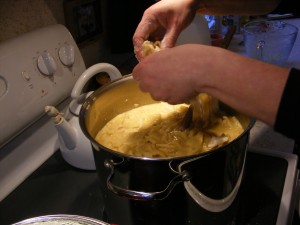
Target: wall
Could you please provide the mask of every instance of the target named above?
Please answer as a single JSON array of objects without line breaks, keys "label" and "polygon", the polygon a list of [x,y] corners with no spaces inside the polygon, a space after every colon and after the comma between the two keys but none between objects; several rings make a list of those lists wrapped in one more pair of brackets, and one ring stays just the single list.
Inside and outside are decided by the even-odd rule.
[{"label": "wall", "polygon": [[[8,39],[15,37],[19,35],[41,27],[53,24],[61,24],[65,25],[65,20],[63,6],[63,0],[0,0],[0,43]],[[117,66],[122,64],[123,62],[132,57],[132,53],[120,54],[114,55],[110,53],[107,42],[106,31],[107,29],[104,25],[104,32],[95,40],[88,42],[81,46],[79,46],[87,67],[99,62],[108,62]],[[106,4],[106,0],[102,0],[102,4]],[[102,15],[106,15],[104,11]]]},{"label": "wall", "polygon": [[62,5],[63,0],[58,0],[54,1],[48,0],[43,1],[41,0],[0,0],[0,40],[1,42],[7,39],[12,38],[21,34],[40,27],[47,25],[53,24],[60,23],[64,24],[64,17]]}]

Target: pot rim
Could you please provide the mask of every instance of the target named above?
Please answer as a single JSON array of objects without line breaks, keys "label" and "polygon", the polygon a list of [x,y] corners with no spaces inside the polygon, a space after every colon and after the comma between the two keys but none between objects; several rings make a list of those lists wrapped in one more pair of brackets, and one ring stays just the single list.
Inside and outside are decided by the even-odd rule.
[{"label": "pot rim", "polygon": [[110,225],[110,224],[103,221],[98,220],[94,218],[79,215],[65,214],[53,214],[49,215],[46,215],[34,217],[22,220],[11,225],[27,225],[41,223],[50,222],[54,222],[58,224],[62,224],[62,225],[66,223],[65,221],[69,221],[79,223],[77,224],[96,225]]},{"label": "pot rim", "polygon": [[248,126],[244,130],[238,137],[222,146],[218,148],[208,151],[196,154],[184,156],[166,157],[160,157],[156,158],[150,157],[145,157],[132,155],[119,152],[106,147],[96,141],[90,134],[87,130],[85,122],[86,115],[85,115],[88,111],[87,105],[91,105],[95,100],[99,94],[111,86],[126,79],[133,79],[132,74],[127,74],[118,79],[115,80],[102,86],[96,90],[86,98],[84,102],[81,107],[79,115],[79,123],[82,130],[84,134],[90,140],[92,144],[98,146],[102,149],[104,149],[110,153],[120,157],[124,157],[138,160],[161,161],[178,160],[183,160],[195,157],[204,156],[217,152],[225,150],[227,146],[238,141],[247,133],[249,132],[254,125],[256,120],[250,117]]}]

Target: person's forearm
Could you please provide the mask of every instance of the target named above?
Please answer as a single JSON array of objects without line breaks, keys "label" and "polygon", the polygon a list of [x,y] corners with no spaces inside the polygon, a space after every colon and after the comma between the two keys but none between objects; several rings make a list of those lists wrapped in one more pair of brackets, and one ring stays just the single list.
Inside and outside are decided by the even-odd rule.
[{"label": "person's forearm", "polygon": [[[228,51],[224,52],[220,49],[219,54],[216,50],[215,61],[216,72],[212,72],[213,76],[208,76],[208,78],[200,80],[202,81],[201,86],[205,80],[209,82],[200,90],[210,93],[224,102],[244,113],[252,116],[263,121],[272,126],[274,125],[281,98],[289,72],[288,68],[279,67],[257,61],[256,62],[252,59],[246,58]],[[224,57],[229,58],[231,62],[230,64],[227,60],[222,61]]]},{"label": "person's forearm", "polygon": [[278,110],[289,73],[290,69],[266,63],[246,57],[222,48],[196,44],[186,44],[160,51],[147,57],[136,66],[132,73],[142,91],[149,92],[154,100],[165,101],[171,104],[177,104],[189,101],[193,97],[200,93],[206,93],[212,96],[231,107],[244,114],[260,120],[272,126],[274,126]]},{"label": "person's forearm", "polygon": [[277,7],[281,0],[196,0],[194,1],[198,3],[198,8],[197,12],[201,14],[214,15],[230,15],[228,14],[235,15],[264,15],[269,13]]}]

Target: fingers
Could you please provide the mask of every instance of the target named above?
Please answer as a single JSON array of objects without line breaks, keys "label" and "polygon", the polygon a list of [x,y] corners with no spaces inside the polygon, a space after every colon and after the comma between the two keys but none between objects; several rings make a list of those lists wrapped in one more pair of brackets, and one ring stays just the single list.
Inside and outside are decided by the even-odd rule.
[{"label": "fingers", "polygon": [[133,69],[132,74],[140,90],[144,92],[149,93],[154,100],[167,102],[174,105],[176,104],[188,102],[189,99],[196,95],[190,88],[185,87],[180,84],[171,82],[169,79],[164,80],[160,80],[160,76],[156,73],[152,74],[151,72],[149,73],[146,71],[151,71],[154,69],[149,69],[144,62],[149,60],[149,57],[155,57],[154,55],[147,57],[144,61],[140,63]]},{"label": "fingers", "polygon": [[147,40],[148,36],[148,34],[147,29],[143,26],[146,26],[141,22],[140,22],[134,34],[132,39],[134,48],[134,52],[136,56],[136,57],[140,62],[142,58],[142,45],[145,40]]},{"label": "fingers", "polygon": [[167,31],[161,42],[161,48],[163,49],[167,48],[171,48],[175,46],[176,42],[180,32],[177,30],[175,26],[170,29],[168,30]]},{"label": "fingers", "polygon": [[136,29],[132,39],[134,48],[134,52],[138,60],[141,61],[143,57],[142,54],[142,45],[149,37],[152,33],[156,31],[158,26],[157,21],[156,21],[154,16],[153,15],[149,15],[145,13],[142,19],[138,25]]},{"label": "fingers", "polygon": [[142,44],[144,41],[144,39],[136,37],[137,38],[133,38],[134,52],[135,56],[138,61],[141,61],[143,57],[142,50]]},{"label": "fingers", "polygon": [[140,65],[136,65],[133,69],[132,74],[133,78],[139,83],[140,79],[138,75],[138,66]]},{"label": "fingers", "polygon": [[149,75],[148,77],[145,71],[143,75],[144,76],[140,76],[141,72],[141,64],[143,64],[144,63],[139,63],[139,64],[135,66],[132,72],[132,75],[134,79],[137,83],[141,91],[145,92],[149,92],[151,88],[150,87],[148,83],[149,82],[147,78],[146,80],[147,76],[149,79]]}]

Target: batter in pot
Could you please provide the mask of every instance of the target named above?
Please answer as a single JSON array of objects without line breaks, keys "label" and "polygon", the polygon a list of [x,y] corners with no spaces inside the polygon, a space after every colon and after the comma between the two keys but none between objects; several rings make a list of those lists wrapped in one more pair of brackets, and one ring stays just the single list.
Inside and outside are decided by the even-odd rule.
[{"label": "batter in pot", "polygon": [[240,135],[244,130],[242,126],[236,117],[227,115],[220,113],[210,116],[210,124],[204,128],[196,127],[189,129],[183,130],[181,122],[188,106],[187,104],[172,105],[162,102],[152,104],[138,107],[123,113],[117,116],[107,123],[99,132],[96,137],[97,142],[110,149],[123,153],[136,156],[153,158],[170,157],[175,157],[192,155],[211,150],[221,146],[231,141]]}]

